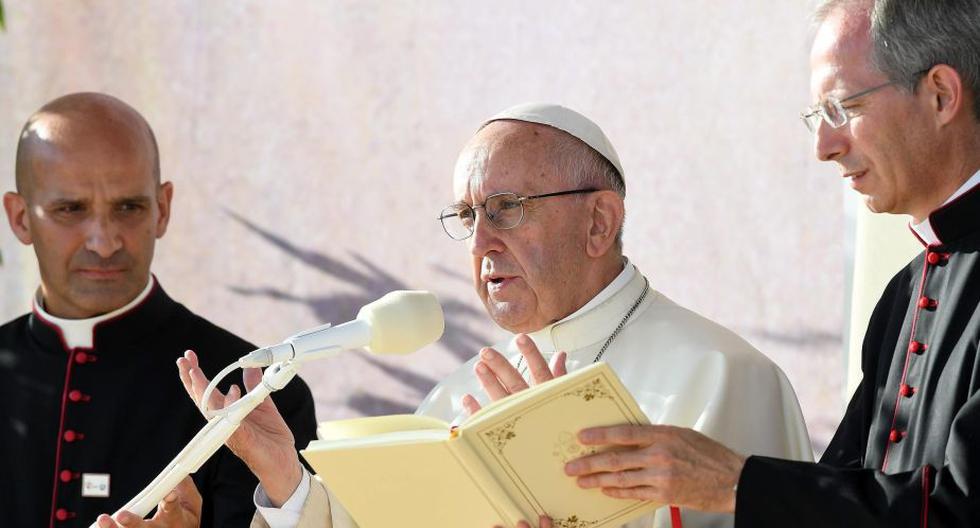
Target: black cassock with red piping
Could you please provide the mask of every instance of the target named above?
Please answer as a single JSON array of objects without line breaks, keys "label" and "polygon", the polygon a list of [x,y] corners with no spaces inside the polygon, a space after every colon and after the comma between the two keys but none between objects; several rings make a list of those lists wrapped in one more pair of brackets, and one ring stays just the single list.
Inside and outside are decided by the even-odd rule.
[{"label": "black cassock with red piping", "polygon": [[[929,220],[940,242],[929,246],[890,281],[872,316],[863,345],[863,379],[849,405],[841,425],[818,465],[750,457],[739,481],[736,511],[736,527],[798,526],[923,527],[980,526],[980,365],[977,348],[980,337],[980,187],[976,187],[931,214]],[[821,377],[835,373],[813,373]]]},{"label": "black cassock with red piping", "polygon": [[[15,319],[0,328],[0,527],[88,527],[100,512],[112,513],[127,502],[158,474],[205,423],[179,381],[175,361],[188,348],[198,352],[203,371],[211,375],[256,347],[198,316],[170,298],[157,283],[142,303],[118,316],[95,325],[91,349],[69,348],[59,329],[36,312]],[[229,527],[248,526],[254,510],[252,497],[257,481],[240,460],[224,447],[193,476],[204,499],[202,526]],[[314,409],[310,391],[300,379],[272,396],[292,429],[298,446],[304,447],[315,435]]]}]

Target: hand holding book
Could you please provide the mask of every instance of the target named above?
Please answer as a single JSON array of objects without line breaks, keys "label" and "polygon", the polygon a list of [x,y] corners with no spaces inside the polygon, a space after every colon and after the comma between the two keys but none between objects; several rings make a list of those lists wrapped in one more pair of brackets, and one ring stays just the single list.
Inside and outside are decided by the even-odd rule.
[{"label": "hand holding book", "polygon": [[[531,387],[518,370],[502,354],[490,347],[485,347],[480,352],[480,358],[474,366],[474,371],[490,401],[495,401]],[[553,356],[550,366],[533,341],[525,334],[519,334],[516,338],[516,344],[530,373],[532,385],[536,385],[567,374],[565,362],[567,356],[565,352],[560,352]],[[476,413],[482,408],[479,402],[472,394],[465,394],[461,402],[463,407],[470,416]],[[552,528],[553,524],[549,517],[541,515],[537,528]],[[521,519],[516,528],[536,528],[527,521]],[[493,528],[503,528],[498,525]]]},{"label": "hand holding book", "polygon": [[[607,451],[570,462],[565,467],[566,474],[577,477],[577,484],[583,488],[600,488],[607,496],[625,499],[636,499],[683,505],[700,511],[734,512],[735,496],[734,489],[746,458],[694,430],[679,427],[625,424],[584,430],[577,436],[580,443],[599,447]],[[566,374],[565,352],[556,353],[550,366],[530,338],[522,334],[517,336],[516,343],[530,374],[530,384],[504,356],[492,348],[483,348],[474,370],[490,400],[495,401]],[[461,403],[471,416],[482,408],[474,396],[465,394]]]},{"label": "hand holding book", "polygon": [[659,506],[652,501],[609,498],[596,490],[584,489],[562,471],[566,463],[599,450],[577,442],[576,433],[587,427],[625,424],[649,423],[629,393],[607,364],[599,363],[490,403],[456,428],[429,416],[407,415],[354,419],[321,424],[318,437],[302,454],[361,527],[404,526],[516,526],[522,521],[537,520],[541,526],[586,526],[601,528],[618,526]]},{"label": "hand holding book", "polygon": [[578,485],[584,488],[600,488],[607,496],[625,499],[651,500],[683,506],[702,511],[733,513],[735,508],[735,488],[746,458],[704,435],[691,429],[664,425],[619,425],[584,429],[577,437],[582,444],[604,448],[616,446],[627,450],[611,450],[570,461],[564,468],[568,475],[578,477]]}]

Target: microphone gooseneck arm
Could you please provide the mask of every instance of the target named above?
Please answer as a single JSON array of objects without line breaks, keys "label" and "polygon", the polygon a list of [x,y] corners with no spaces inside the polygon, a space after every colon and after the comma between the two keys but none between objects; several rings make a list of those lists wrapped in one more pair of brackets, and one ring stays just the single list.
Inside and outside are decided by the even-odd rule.
[{"label": "microphone gooseneck arm", "polygon": [[[200,399],[199,407],[208,422],[176,457],[151,483],[112,516],[117,519],[120,512],[127,511],[144,518],[186,476],[197,471],[238,428],[243,419],[273,392],[280,390],[292,380],[302,363],[332,356],[346,350],[363,348],[375,354],[407,354],[437,340],[445,330],[443,312],[435,296],[425,291],[394,291],[361,308],[354,320],[332,327],[328,324],[296,334],[282,343],[251,352],[225,368],[211,381]],[[211,410],[208,404],[215,389],[222,379],[238,368],[266,367],[261,383],[239,400],[221,410]],[[94,522],[90,528],[98,528]]]},{"label": "microphone gooseneck arm", "polygon": [[[298,372],[298,362],[288,360],[273,365],[266,369],[260,384],[237,401],[215,414],[164,470],[159,473],[141,492],[112,515],[115,519],[121,511],[127,511],[144,518],[182,480],[199,469],[225,442],[238,428],[242,420],[270,394],[285,387]],[[230,365],[231,371],[237,366],[237,362]],[[97,524],[93,523],[89,528],[97,528]]]}]

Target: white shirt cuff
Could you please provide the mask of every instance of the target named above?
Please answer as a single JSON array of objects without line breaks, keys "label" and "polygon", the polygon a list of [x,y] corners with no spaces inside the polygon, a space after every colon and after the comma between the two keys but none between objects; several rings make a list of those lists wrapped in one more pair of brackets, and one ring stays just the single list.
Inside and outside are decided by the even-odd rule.
[{"label": "white shirt cuff", "polygon": [[310,490],[311,476],[304,466],[301,481],[293,493],[281,508],[276,508],[271,505],[271,501],[260,484],[256,488],[253,498],[257,511],[271,528],[294,528],[298,525],[304,503],[305,503]]}]

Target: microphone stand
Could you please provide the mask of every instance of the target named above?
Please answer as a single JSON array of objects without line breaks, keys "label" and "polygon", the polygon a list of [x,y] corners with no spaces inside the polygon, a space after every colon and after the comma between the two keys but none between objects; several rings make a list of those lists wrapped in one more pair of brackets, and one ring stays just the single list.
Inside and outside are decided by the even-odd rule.
[{"label": "microphone stand", "polygon": [[[254,351],[230,365],[215,377],[203,393],[199,407],[207,420],[206,424],[174,459],[138,494],[113,515],[114,520],[124,510],[143,518],[183,479],[200,468],[237,429],[243,419],[269,395],[287,385],[297,373],[300,364],[306,361],[329,357],[349,347],[367,346],[370,351],[377,353],[403,353],[433,342],[441,336],[444,328],[443,312],[435,296],[428,292],[416,291],[390,292],[381,298],[361,308],[356,319],[332,329],[329,324],[296,334],[282,343]],[[222,378],[236,368],[254,367],[270,365],[263,374],[262,382],[232,405],[218,411],[208,409],[209,396]],[[406,333],[411,336],[405,344],[394,337],[400,333]],[[328,329],[338,332],[330,338],[319,334]],[[374,334],[371,327],[384,328],[387,324],[389,329]],[[297,350],[295,343],[304,339],[306,343]],[[98,528],[94,522],[89,528]]]},{"label": "microphone stand", "polygon": [[[239,427],[242,420],[270,394],[285,387],[297,374],[300,361],[293,359],[276,363],[265,370],[260,384],[209,421],[163,471],[135,497],[112,515],[116,520],[120,512],[127,511],[143,518],[171,491],[187,476],[195,472],[212,456]],[[89,528],[98,528],[97,523],[92,523]]]}]

